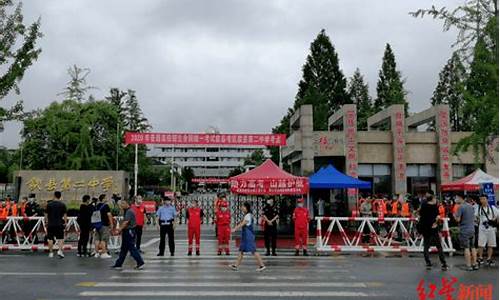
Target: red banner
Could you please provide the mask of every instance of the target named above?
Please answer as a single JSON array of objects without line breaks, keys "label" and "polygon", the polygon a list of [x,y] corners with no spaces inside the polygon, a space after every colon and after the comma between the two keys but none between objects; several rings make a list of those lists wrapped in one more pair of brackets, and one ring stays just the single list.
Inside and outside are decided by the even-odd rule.
[{"label": "red banner", "polygon": [[307,194],[309,187],[309,183],[308,178],[303,177],[299,177],[295,179],[260,179],[256,180],[252,179],[239,179],[231,181],[231,192],[239,194],[258,195],[300,195]]},{"label": "red banner", "polygon": [[228,183],[228,179],[224,178],[193,178],[191,181],[191,182],[196,183],[216,184],[223,183]]},{"label": "red banner", "polygon": [[145,212],[148,213],[155,213],[156,211],[156,202],[154,201],[143,201],[144,206],[145,208]]},{"label": "red banner", "polygon": [[261,146],[282,146],[286,145],[286,134],[215,134],[193,133],[148,133],[126,132],[124,137],[125,139],[125,144],[154,144],[177,145],[238,145]]}]

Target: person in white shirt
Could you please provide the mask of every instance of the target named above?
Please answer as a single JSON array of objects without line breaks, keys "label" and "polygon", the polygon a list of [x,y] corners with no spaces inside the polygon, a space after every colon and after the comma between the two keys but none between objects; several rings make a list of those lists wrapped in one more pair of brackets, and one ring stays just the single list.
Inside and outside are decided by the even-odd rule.
[{"label": "person in white shirt", "polygon": [[479,225],[478,244],[478,263],[482,264],[483,260],[483,250],[487,245],[487,259],[486,264],[489,266],[494,266],[494,263],[492,259],[493,250],[496,246],[496,228],[498,224],[498,212],[497,208],[488,204],[488,199],[486,195],[482,194],[480,197],[480,205],[477,206],[475,211],[476,219]]}]

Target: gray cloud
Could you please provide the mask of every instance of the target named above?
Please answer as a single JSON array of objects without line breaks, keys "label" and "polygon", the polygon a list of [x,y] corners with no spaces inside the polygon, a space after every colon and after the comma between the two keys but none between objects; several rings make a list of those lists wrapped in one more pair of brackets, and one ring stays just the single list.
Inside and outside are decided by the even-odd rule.
[{"label": "gray cloud", "polygon": [[[167,1],[94,1],[32,0],[24,2],[25,20],[34,20],[41,16],[44,36],[40,43],[43,51],[39,59],[28,71],[21,85],[22,96],[11,95],[5,104],[21,98],[25,101],[27,110],[42,107],[61,98],[57,96],[67,80],[66,68],[72,64],[92,68],[88,81],[101,89],[92,93],[98,98],[105,96],[110,87],[128,88],[136,90],[143,109],[156,131],[202,131],[209,125],[216,125],[224,132],[268,132],[292,104],[310,43],[321,29],[325,28],[338,52],[342,69],[349,77],[358,66],[368,81],[373,97],[385,43],[390,42],[396,55],[398,65],[406,79],[406,88],[409,92],[410,110],[417,111],[427,107],[440,70],[450,55],[454,32],[442,33],[441,24],[430,19],[413,19],[407,12],[434,4],[438,6],[457,6],[458,1],[347,1],[201,1],[189,0]],[[0,134],[0,145],[16,147],[20,124],[8,123],[4,133]]]}]

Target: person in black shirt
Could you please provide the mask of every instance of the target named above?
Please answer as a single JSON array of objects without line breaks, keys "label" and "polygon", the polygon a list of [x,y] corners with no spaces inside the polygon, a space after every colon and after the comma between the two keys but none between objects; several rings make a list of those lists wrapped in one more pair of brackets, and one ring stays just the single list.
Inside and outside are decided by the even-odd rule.
[{"label": "person in black shirt", "polygon": [[47,237],[49,253],[49,257],[53,257],[53,244],[57,238],[58,245],[58,249],[57,254],[60,258],[64,258],[63,250],[64,244],[64,235],[65,227],[67,223],[67,212],[66,205],[61,202],[61,192],[55,191],[53,200],[47,202],[46,214],[47,228]]},{"label": "person in black shirt", "polygon": [[430,195],[427,199],[427,201],[423,201],[420,207],[419,212],[420,219],[418,225],[418,231],[422,234],[424,241],[424,258],[426,263],[426,267],[429,271],[432,267],[432,264],[430,260],[429,253],[429,249],[433,243],[438,250],[439,258],[442,265],[442,270],[446,271],[448,268],[444,255],[439,235],[439,229],[438,225],[439,219],[439,213],[436,199],[434,195],[433,191],[429,191]]},{"label": "person in black shirt", "polygon": [[276,256],[277,227],[278,217],[279,219],[278,211],[274,205],[274,201],[272,198],[267,200],[267,203],[263,210],[264,230],[264,235],[266,251],[266,256],[269,256],[271,253],[272,248],[272,256]]},{"label": "person in black shirt", "polygon": [[79,257],[88,256],[89,254],[87,251],[87,245],[89,241],[89,236],[91,228],[91,218],[93,209],[88,203],[90,199],[90,195],[85,195],[81,198],[83,203],[80,206],[78,215],[77,220],[79,226],[80,232],[78,243],[78,249],[77,256]]}]

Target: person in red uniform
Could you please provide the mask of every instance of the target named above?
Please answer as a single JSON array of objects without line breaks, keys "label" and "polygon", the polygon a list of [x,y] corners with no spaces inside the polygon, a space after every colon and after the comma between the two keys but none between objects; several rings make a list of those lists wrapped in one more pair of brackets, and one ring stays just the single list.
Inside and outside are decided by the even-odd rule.
[{"label": "person in red uniform", "polygon": [[231,219],[230,211],[228,209],[228,205],[227,201],[220,204],[219,210],[216,214],[216,218],[218,243],[218,250],[217,255],[222,255],[222,251],[225,251],[226,255],[230,255],[229,244],[231,229],[230,227]]},{"label": "person in red uniform", "polygon": [[137,250],[141,253],[145,253],[140,249],[141,244],[145,215],[145,206],[143,202],[142,196],[139,195],[135,197],[135,203],[131,205],[131,208],[135,215],[136,221],[135,231],[136,237],[136,246]]},{"label": "person in red uniform", "polygon": [[297,206],[293,213],[294,226],[295,242],[295,256],[299,255],[300,248],[303,248],[303,256],[308,256],[307,250],[308,234],[309,217],[309,213],[308,209],[304,207],[304,199],[297,199]]},{"label": "person in red uniform", "polygon": [[187,209],[186,213],[186,217],[188,225],[188,256],[192,256],[192,247],[193,239],[195,239],[196,247],[196,255],[199,256],[200,254],[200,232],[201,220],[204,214],[201,208],[199,207],[198,200],[194,199],[192,202],[192,206]]},{"label": "person in red uniform", "polygon": [[[224,193],[219,193],[218,192],[217,197],[214,202],[214,215],[217,215],[218,211],[219,211],[222,204],[227,201]],[[215,222],[215,218],[213,221],[213,224],[215,224],[215,230],[216,238],[218,234],[217,225]]]}]

